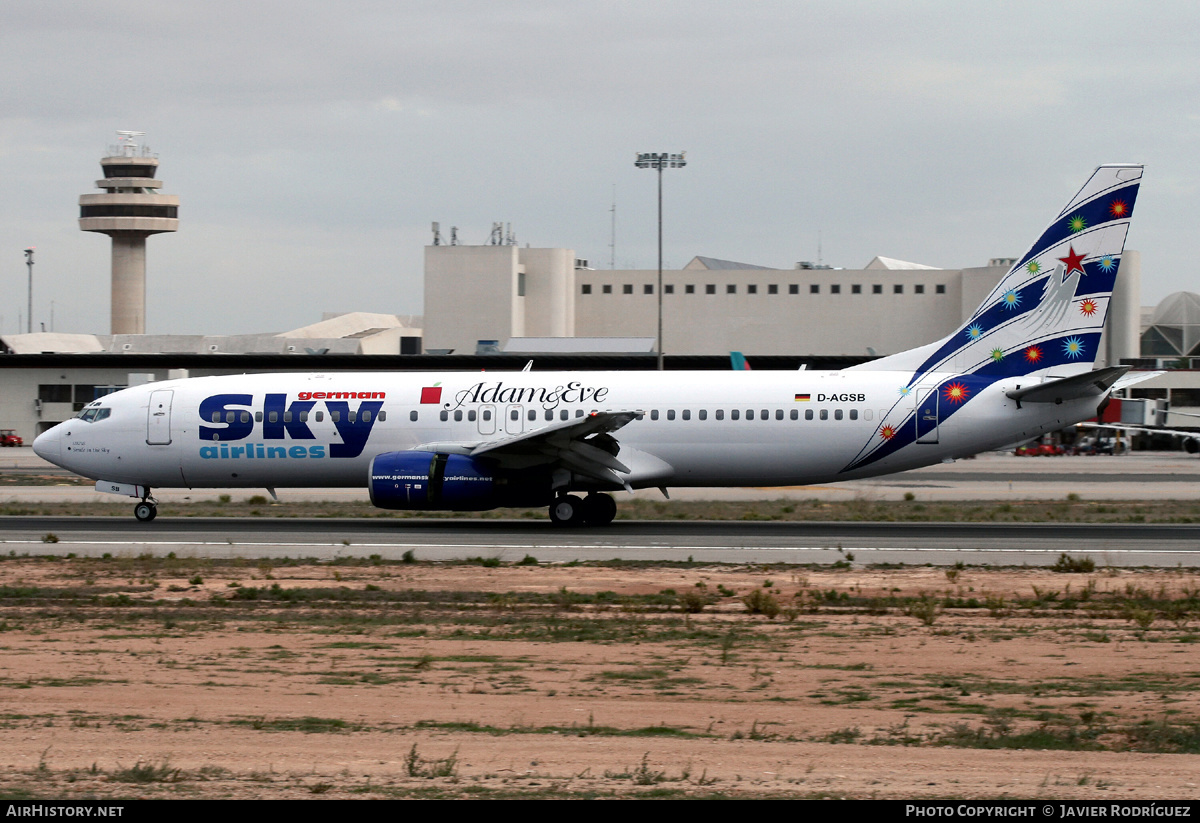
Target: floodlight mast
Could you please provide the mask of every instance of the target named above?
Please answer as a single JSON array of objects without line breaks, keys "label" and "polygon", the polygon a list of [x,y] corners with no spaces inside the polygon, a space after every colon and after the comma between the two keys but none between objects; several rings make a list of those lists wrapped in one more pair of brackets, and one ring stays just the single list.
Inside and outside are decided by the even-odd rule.
[{"label": "floodlight mast", "polygon": [[24,250],[28,272],[27,307],[27,333],[32,333],[32,297],[33,275],[34,257],[35,247],[31,247]]},{"label": "floodlight mast", "polygon": [[686,166],[686,152],[678,153],[639,153],[635,162],[637,168],[648,168],[657,170],[658,174],[658,262],[657,285],[657,370],[664,370],[663,333],[663,217],[662,194],[662,172],[664,168],[681,168]]}]

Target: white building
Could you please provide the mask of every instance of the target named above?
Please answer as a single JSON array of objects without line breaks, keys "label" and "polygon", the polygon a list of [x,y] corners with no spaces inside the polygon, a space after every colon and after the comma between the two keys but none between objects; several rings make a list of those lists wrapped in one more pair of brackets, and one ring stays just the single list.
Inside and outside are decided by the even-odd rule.
[{"label": "white building", "polygon": [[[750,355],[885,355],[929,343],[953,331],[969,317],[1014,261],[996,259],[985,266],[950,271],[879,257],[862,269],[799,268],[773,269],[696,256],[684,269],[663,271],[663,349],[666,354],[719,355],[738,350]],[[593,270],[577,264],[573,250],[520,248],[509,245],[479,246],[439,245],[426,247],[424,350],[473,354],[479,349],[505,349],[510,338],[541,337],[581,338],[657,336],[657,270]],[[1140,254],[1126,251],[1110,311],[1104,362],[1137,357],[1140,327]]]}]

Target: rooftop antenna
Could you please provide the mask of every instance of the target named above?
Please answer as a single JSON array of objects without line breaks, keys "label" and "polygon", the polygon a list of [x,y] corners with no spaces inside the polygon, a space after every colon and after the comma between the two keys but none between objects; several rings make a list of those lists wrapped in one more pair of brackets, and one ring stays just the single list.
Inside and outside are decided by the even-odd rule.
[{"label": "rooftop antenna", "polygon": [[493,222],[489,238],[488,245],[503,245],[503,222]]},{"label": "rooftop antenna", "polygon": [[442,245],[442,239],[440,233],[440,229],[439,222],[432,222],[433,241],[432,245],[437,246]]},{"label": "rooftop antenna", "polygon": [[457,233],[458,230],[456,226],[452,226],[451,228],[450,245],[455,246],[459,246],[459,241]]},{"label": "rooftop antenna", "polygon": [[138,145],[134,138],[143,136],[147,133],[140,131],[118,130],[119,141],[118,145],[121,151],[121,156],[131,157],[136,156]]},{"label": "rooftop antenna", "polygon": [[818,266],[823,265],[822,250],[822,242],[821,231],[822,230],[818,229],[818,252],[817,259]]}]

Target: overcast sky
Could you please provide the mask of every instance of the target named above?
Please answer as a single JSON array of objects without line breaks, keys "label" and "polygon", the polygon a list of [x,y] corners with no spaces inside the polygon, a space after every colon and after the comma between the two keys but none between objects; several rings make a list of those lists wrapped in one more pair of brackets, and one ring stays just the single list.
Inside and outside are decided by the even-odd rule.
[{"label": "overcast sky", "polygon": [[1200,184],[1200,4],[1193,2],[746,2],[589,2],[438,0],[235,2],[5,0],[0,18],[0,332],[14,332],[25,305],[24,247],[36,246],[34,321],[64,332],[108,332],[110,240],[78,229],[78,196],[95,190],[100,160],[120,129],[140,130],[159,157],[163,192],[180,196],[180,231],[148,240],[148,332],[221,334],[285,330],[317,321],[323,311],[422,312],[422,267],[431,221],[458,228],[463,243],[484,243],[494,220],[510,223],[520,244],[572,248],[596,268],[609,268],[614,189],[617,269],[655,267],[655,174],[633,167],[636,151],[687,151],[688,167],[665,172],[665,264],[678,268],[697,254],[783,268],[820,256],[829,265],[861,269],[876,254],[956,269],[1023,252],[1099,163],[1140,161],[1148,166],[1127,246],[1143,253],[1143,305],[1179,290],[1200,290],[1194,261]]}]

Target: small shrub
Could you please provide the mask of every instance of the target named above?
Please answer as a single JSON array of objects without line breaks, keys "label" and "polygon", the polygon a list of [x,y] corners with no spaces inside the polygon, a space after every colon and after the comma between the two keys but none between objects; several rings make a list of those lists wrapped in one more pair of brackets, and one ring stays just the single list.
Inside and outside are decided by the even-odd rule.
[{"label": "small shrub", "polygon": [[1090,573],[1095,571],[1095,563],[1090,557],[1078,558],[1074,558],[1065,553],[1061,553],[1059,558],[1051,568],[1054,571],[1060,573]]},{"label": "small shrub", "polygon": [[773,620],[780,613],[781,608],[775,596],[758,588],[741,599],[749,614],[761,614]]},{"label": "small shrub", "polygon": [[919,599],[911,603],[905,610],[906,614],[917,619],[926,626],[932,626],[942,611],[941,606],[936,599],[927,595],[922,595]]}]

